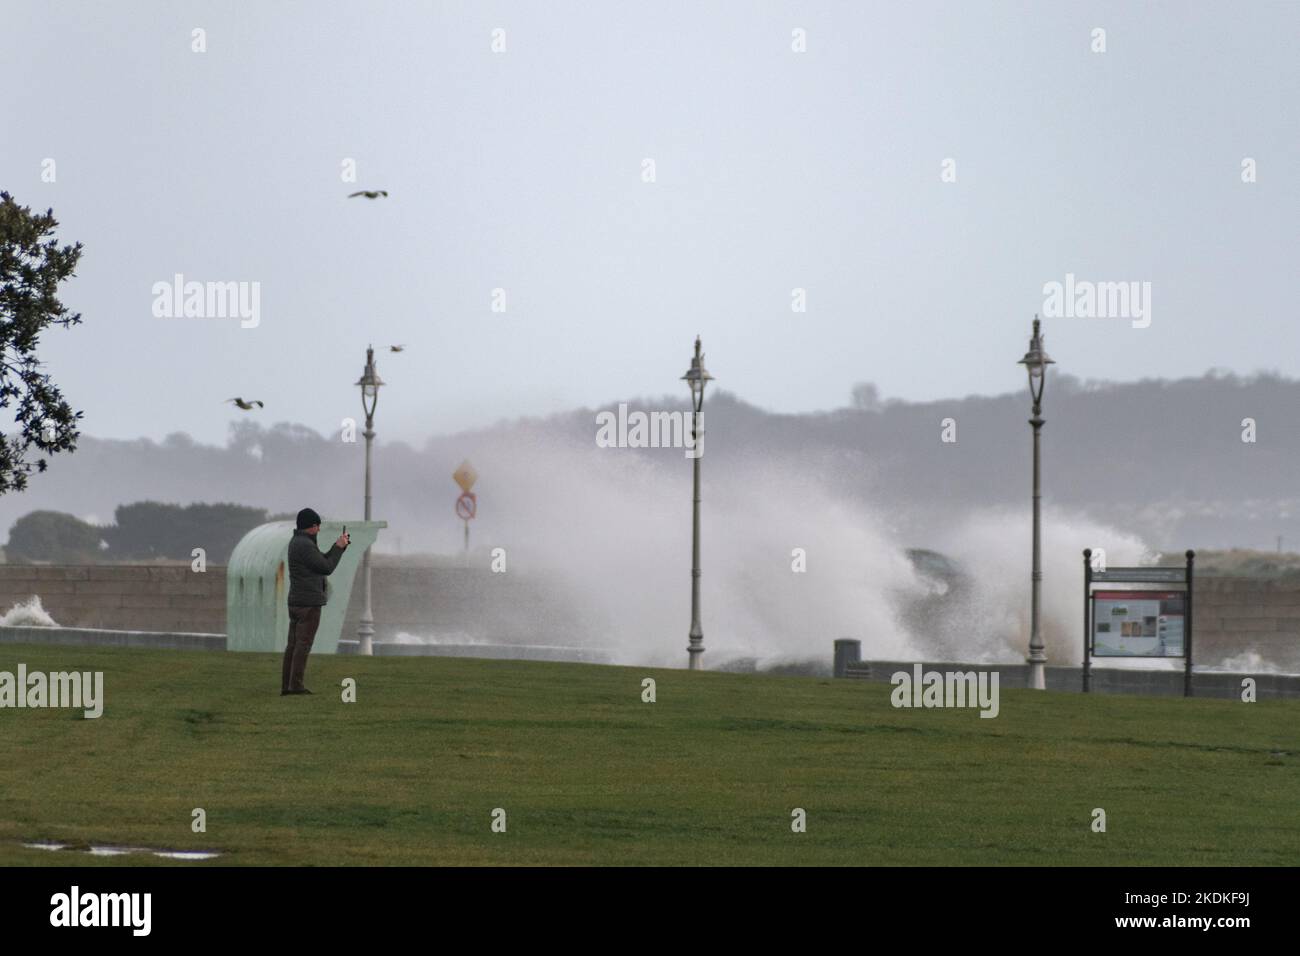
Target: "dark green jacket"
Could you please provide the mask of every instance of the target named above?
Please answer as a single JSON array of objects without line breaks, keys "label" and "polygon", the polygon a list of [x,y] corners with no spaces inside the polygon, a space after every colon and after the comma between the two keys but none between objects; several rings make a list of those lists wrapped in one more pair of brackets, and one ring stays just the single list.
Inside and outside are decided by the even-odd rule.
[{"label": "dark green jacket", "polygon": [[288,563],[290,583],[287,603],[291,606],[324,606],[327,602],[326,577],[334,571],[345,549],[335,544],[323,555],[318,549],[315,537],[302,530],[295,530],[288,547]]}]

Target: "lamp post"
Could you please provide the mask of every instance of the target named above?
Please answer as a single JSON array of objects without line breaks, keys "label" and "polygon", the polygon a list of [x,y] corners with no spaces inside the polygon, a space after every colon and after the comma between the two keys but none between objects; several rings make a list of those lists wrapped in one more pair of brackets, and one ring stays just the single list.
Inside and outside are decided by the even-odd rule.
[{"label": "lamp post", "polygon": [[701,439],[704,434],[699,427],[706,383],[714,378],[705,369],[700,339],[698,335],[695,341],[695,353],[689,369],[682,379],[688,383],[692,397],[693,496],[692,579],[691,606],[691,625],[689,634],[688,659],[690,670],[701,670],[700,656],[704,651],[700,612],[699,588],[700,580],[700,461],[702,455]]},{"label": "lamp post", "polygon": [[1045,420],[1041,416],[1041,404],[1045,380],[1046,366],[1055,362],[1044,351],[1039,318],[1035,315],[1029,349],[1019,363],[1027,368],[1033,415],[1029,422],[1033,429],[1032,532],[1031,623],[1029,655],[1026,661],[1030,668],[1028,686],[1032,689],[1045,690],[1045,673],[1046,655],[1040,632],[1041,570],[1040,467],[1040,433]]},{"label": "lamp post", "polygon": [[[365,427],[364,436],[366,442],[364,500],[364,518],[368,523],[371,518],[372,491],[371,476],[372,443],[375,435],[373,428],[373,418],[376,406],[379,387],[384,384],[377,374],[373,347],[368,346],[366,364],[362,376],[356,384],[361,388],[363,410],[365,414]],[[373,640],[374,628],[371,604],[371,578],[370,549],[369,545],[363,555],[364,604],[358,628],[359,655],[373,656]]]}]

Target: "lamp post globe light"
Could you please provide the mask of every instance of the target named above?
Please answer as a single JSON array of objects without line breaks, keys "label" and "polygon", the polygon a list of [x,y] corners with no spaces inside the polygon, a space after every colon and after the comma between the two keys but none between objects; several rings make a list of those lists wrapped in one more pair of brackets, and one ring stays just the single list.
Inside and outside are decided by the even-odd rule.
[{"label": "lamp post globe light", "polygon": [[701,439],[704,434],[699,427],[706,383],[714,378],[705,369],[700,337],[696,336],[694,353],[689,370],[681,377],[689,386],[692,398],[693,501],[691,620],[688,649],[689,670],[701,670],[700,655],[704,652],[702,628],[700,618],[700,462],[702,455]]},{"label": "lamp post globe light", "polygon": [[[362,403],[365,416],[365,441],[364,518],[368,523],[371,518],[372,492],[371,470],[372,444],[375,433],[373,429],[373,420],[379,389],[384,383],[378,376],[375,364],[373,347],[368,346],[366,364],[362,376],[355,384],[361,388]],[[371,580],[370,547],[368,546],[363,555],[364,604],[358,627],[358,653],[367,656],[373,655],[373,640],[374,628],[371,601]]]},{"label": "lamp post globe light", "polygon": [[1041,581],[1040,452],[1040,433],[1045,420],[1041,417],[1041,405],[1048,364],[1055,364],[1044,350],[1039,318],[1035,315],[1029,349],[1018,363],[1026,366],[1032,403],[1032,417],[1029,421],[1033,431],[1032,468],[1032,561],[1031,588],[1031,621],[1028,663],[1029,667],[1028,686],[1033,689],[1045,690],[1045,665],[1047,660],[1040,630]]}]

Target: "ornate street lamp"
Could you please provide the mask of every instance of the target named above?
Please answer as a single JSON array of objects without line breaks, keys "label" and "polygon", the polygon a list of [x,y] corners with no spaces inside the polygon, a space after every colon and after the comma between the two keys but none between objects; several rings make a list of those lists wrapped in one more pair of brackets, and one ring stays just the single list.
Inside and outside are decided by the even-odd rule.
[{"label": "ornate street lamp", "polygon": [[1029,421],[1033,430],[1032,531],[1031,626],[1028,662],[1029,668],[1029,688],[1034,689],[1045,689],[1045,665],[1047,660],[1040,630],[1041,580],[1040,455],[1040,433],[1045,420],[1041,416],[1041,405],[1046,376],[1046,367],[1055,362],[1046,353],[1040,331],[1040,319],[1035,315],[1029,349],[1019,363],[1027,368],[1033,416]]},{"label": "ornate street lamp", "polygon": [[700,612],[699,586],[701,573],[700,568],[700,460],[702,456],[702,432],[699,427],[706,383],[714,378],[704,367],[704,357],[701,350],[701,339],[697,336],[695,343],[695,353],[689,369],[682,379],[688,383],[692,397],[692,449],[694,453],[693,472],[693,515],[691,625],[689,634],[688,659],[690,671],[701,669],[700,656],[704,651]]},{"label": "ornate street lamp", "polygon": [[[366,364],[362,376],[356,384],[361,388],[363,410],[365,414],[365,428],[364,435],[366,442],[364,506],[364,518],[368,523],[371,518],[372,493],[371,474],[372,444],[375,433],[373,429],[373,420],[379,389],[384,383],[378,376],[375,364],[373,347],[368,346]],[[364,605],[358,628],[359,655],[373,656],[373,640],[374,628],[371,604],[371,580],[370,547],[363,553]]]}]

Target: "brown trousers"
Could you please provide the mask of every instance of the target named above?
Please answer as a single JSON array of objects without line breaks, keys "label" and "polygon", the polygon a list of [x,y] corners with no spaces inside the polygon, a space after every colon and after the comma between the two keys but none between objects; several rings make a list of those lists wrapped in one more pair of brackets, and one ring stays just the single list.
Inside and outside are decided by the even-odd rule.
[{"label": "brown trousers", "polygon": [[288,606],[289,624],[288,637],[282,667],[282,691],[295,691],[303,689],[304,675],[308,657],[319,625],[322,608],[318,606]]}]

